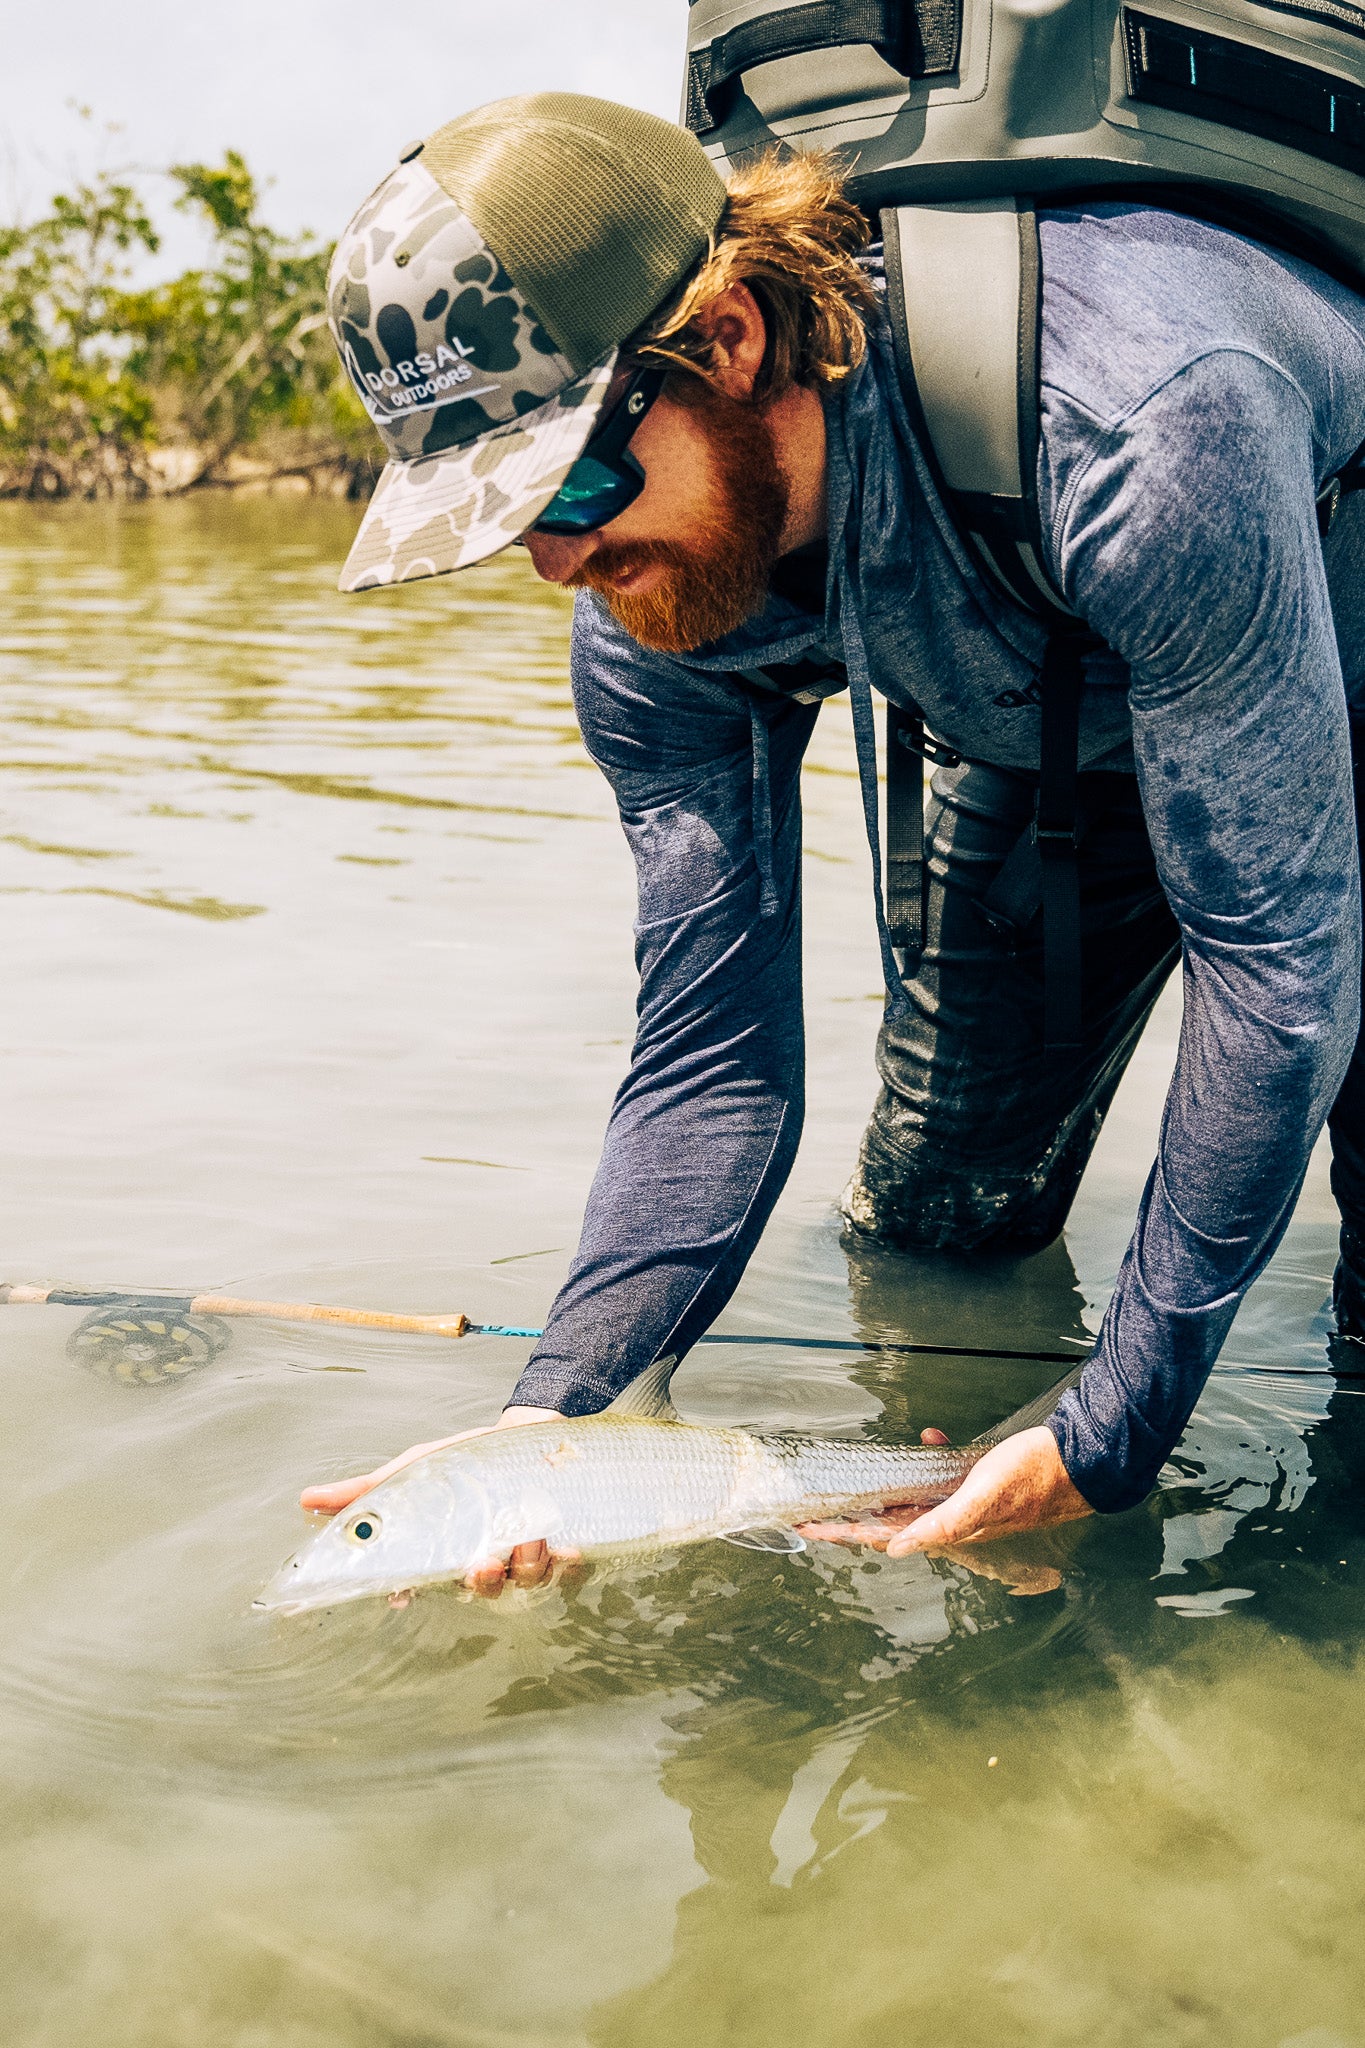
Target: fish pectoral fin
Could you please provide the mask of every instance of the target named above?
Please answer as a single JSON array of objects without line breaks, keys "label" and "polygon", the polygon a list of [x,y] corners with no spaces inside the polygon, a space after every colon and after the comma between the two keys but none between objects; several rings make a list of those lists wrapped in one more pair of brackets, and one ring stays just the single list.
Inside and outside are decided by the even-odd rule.
[{"label": "fish pectoral fin", "polygon": [[807,1548],[805,1541],[791,1529],[776,1525],[751,1527],[725,1532],[719,1539],[736,1546],[770,1553],[799,1553]]}]

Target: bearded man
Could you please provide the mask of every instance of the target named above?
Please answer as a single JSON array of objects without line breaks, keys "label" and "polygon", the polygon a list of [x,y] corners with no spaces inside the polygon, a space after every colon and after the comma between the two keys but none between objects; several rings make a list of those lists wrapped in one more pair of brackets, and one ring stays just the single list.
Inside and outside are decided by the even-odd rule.
[{"label": "bearded man", "polygon": [[[1320,542],[1316,498],[1365,438],[1365,302],[1309,263],[1202,221],[1123,200],[1042,212],[1040,509],[1048,574],[1102,643],[1086,661],[1080,740],[1082,1045],[1063,1061],[1046,1050],[1040,921],[1008,934],[983,900],[1030,817],[1038,785],[1040,626],[983,580],[941,501],[898,380],[869,227],[826,160],[765,158],[724,186],[692,137],[654,118],[572,95],[539,95],[466,114],[416,147],[357,215],[338,248],[331,301],[337,342],[393,456],[343,576],[343,589],[457,569],[521,539],[541,577],[577,589],[571,671],[583,738],[615,789],[639,875],[639,1027],[570,1274],[499,1426],[600,1410],[656,1358],[686,1352],[729,1300],[791,1166],[802,1116],[798,770],[823,694],[849,686],[875,864],[877,819],[871,689],[921,720],[952,755],[932,783],[925,951],[904,979],[876,896],[888,1005],[879,1048],[882,1088],[844,1204],[850,1227],[897,1248],[1030,1253],[1060,1232],[1108,1104],[1164,981],[1181,960],[1186,1011],[1156,1160],[1095,1351],[1048,1423],[1005,1439],[943,1507],[869,1532],[895,1553],[1011,1532],[1139,1502],[1181,1434],[1241,1298],[1278,1243],[1329,1111],[1343,1235],[1335,1298],[1340,1331],[1365,1335],[1365,1097],[1359,1053],[1360,914],[1350,715],[1365,668],[1356,498]],[[483,1585],[544,1575],[543,1544],[489,1562]],[[306,1492],[305,1506],[338,1509],[383,1474]]]}]

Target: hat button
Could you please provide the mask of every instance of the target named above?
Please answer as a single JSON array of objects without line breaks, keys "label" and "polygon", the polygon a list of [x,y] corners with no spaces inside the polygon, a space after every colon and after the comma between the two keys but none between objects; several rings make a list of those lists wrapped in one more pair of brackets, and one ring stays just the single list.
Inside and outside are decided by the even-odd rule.
[{"label": "hat button", "polygon": [[398,160],[399,164],[404,164],[421,154],[425,146],[424,138],[406,144],[399,153]]}]

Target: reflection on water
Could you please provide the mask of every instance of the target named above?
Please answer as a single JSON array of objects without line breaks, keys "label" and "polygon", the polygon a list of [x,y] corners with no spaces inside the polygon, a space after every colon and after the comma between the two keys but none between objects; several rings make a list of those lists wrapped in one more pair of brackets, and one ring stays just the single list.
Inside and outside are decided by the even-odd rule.
[{"label": "reflection on water", "polygon": [[[487,1606],[451,1592],[281,1622],[251,1612],[251,1595],[304,1533],[297,1487],[497,1412],[527,1346],[236,1323],[220,1356],[178,1385],[129,1388],[74,1368],[63,1349],[77,1311],[0,1309],[4,1649],[0,1678],[0,2031],[39,2048],[349,2048],[349,2044],[823,2044],[885,2039],[984,2044],[1365,2044],[1356,1920],[1363,1392],[1327,1377],[1313,1325],[1331,1268],[1332,1216],[1320,1169],[1156,1497],[1130,1516],[1078,1525],[986,1558],[996,1575],[826,1549],[781,1559],[715,1545]],[[515,553],[459,579],[346,602],[331,589],[354,519],[350,509],[282,501],[122,509],[1,507],[0,872],[5,932],[3,1278],[222,1288],[538,1323],[560,1278],[631,1029],[631,877],[605,789],[579,747],[565,683],[566,608]],[[1166,1004],[1117,1103],[1066,1243],[1022,1265],[910,1260],[841,1245],[832,1209],[872,1093],[877,974],[845,711],[823,712],[806,787],[811,1111],[797,1173],[724,1326],[734,1333],[840,1338],[846,1351],[750,1344],[699,1350],[676,1389],[694,1417],[905,1438],[931,1422],[968,1434],[1035,1393],[1056,1367],[861,1349],[884,1339],[1064,1351],[1096,1325],[1149,1157],[1175,1020]],[[1042,1567],[1061,1575],[1055,1592],[1018,1597]]]}]

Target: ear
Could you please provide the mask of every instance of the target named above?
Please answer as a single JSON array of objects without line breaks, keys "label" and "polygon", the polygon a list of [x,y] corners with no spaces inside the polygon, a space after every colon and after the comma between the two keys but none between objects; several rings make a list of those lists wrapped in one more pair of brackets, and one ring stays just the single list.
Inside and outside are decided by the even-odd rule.
[{"label": "ear", "polygon": [[767,331],[763,313],[751,289],[741,282],[726,287],[706,308],[695,315],[693,325],[712,346],[714,379],[731,397],[746,398],[751,395],[767,349]]}]

